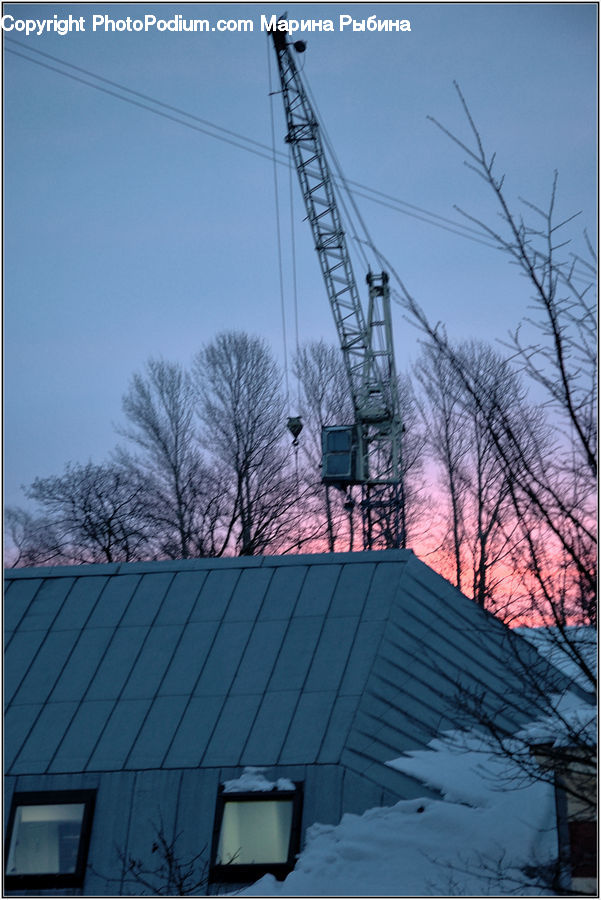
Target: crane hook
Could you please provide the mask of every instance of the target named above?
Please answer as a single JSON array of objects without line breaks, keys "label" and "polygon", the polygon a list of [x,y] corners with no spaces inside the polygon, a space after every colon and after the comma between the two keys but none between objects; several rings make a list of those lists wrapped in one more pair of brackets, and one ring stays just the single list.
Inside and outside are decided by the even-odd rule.
[{"label": "crane hook", "polygon": [[300,415],[299,417],[288,417],[287,427],[293,437],[293,446],[298,446],[298,438],[303,428],[303,426]]}]

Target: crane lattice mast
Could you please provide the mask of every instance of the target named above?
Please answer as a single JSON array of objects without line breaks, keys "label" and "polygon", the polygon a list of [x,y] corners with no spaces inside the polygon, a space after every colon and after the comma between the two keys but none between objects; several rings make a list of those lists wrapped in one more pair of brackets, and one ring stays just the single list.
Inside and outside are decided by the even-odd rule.
[{"label": "crane lattice mast", "polygon": [[[320,135],[319,124],[292,55],[292,46],[286,39],[285,20],[280,20],[282,30],[276,26],[272,32],[277,59],[288,131],[286,140],[290,145],[344,360],[355,414],[353,426],[325,426],[323,436],[323,481],[345,489],[360,484],[363,491],[364,545],[370,549],[378,538],[390,546],[404,546],[402,473],[401,462],[401,425],[392,333],[387,272],[366,275],[369,294],[367,318],[363,311],[335,195],[334,185]],[[304,49],[304,42],[292,45],[301,53]]]}]

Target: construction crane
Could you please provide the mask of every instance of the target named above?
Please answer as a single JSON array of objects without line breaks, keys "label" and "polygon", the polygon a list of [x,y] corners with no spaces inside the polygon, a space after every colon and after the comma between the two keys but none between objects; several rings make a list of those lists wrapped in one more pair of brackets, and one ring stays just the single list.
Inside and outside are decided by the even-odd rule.
[{"label": "construction crane", "polygon": [[376,546],[405,547],[404,500],[401,446],[402,428],[393,343],[388,274],[367,272],[368,298],[367,316],[363,311],[342,223],[336,200],[335,186],[324,151],[318,121],[294,59],[292,49],[301,54],[305,49],[304,41],[288,42],[284,19],[271,32],[277,59],[288,132],[285,140],[290,145],[344,360],[356,419],[353,424],[324,426],[322,434],[322,482],[348,492],[347,505],[353,505],[352,488],[360,485],[364,548],[371,549]]}]

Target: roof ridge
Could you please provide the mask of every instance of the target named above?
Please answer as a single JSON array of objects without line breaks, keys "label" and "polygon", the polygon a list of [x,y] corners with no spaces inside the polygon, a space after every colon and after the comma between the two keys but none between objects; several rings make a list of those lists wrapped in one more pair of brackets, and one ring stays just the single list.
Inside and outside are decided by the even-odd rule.
[{"label": "roof ridge", "polygon": [[218,568],[251,568],[263,566],[312,565],[354,563],[381,561],[405,561],[414,556],[413,550],[390,549],[386,550],[356,551],[352,552],[278,555],[217,557],[204,557],[176,560],[152,560],[132,562],[88,563],[59,566],[25,567],[4,569],[5,580],[12,580],[28,578],[49,578],[88,574],[93,575],[141,574],[159,571],[191,571]]}]

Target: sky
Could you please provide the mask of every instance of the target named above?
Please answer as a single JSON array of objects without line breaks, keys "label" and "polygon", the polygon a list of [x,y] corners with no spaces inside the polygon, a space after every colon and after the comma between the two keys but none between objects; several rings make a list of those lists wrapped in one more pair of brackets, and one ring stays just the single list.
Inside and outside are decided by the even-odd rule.
[{"label": "sky", "polygon": [[[464,164],[464,154],[426,118],[432,115],[465,140],[469,133],[452,82],[459,82],[488,149],[495,150],[510,199],[547,203],[554,170],[559,170],[558,217],[582,211],[572,230],[577,240],[585,227],[596,241],[597,202],[597,7],[580,3],[489,4],[288,3],[284,4],[5,4],[3,14],[16,20],[85,17],[85,32],[29,34],[4,30],[4,503],[26,505],[21,486],[62,471],[67,462],[105,461],[118,441],[115,427],[122,423],[121,400],[131,376],[152,356],[189,364],[199,348],[223,330],[237,328],[265,338],[281,362],[284,358],[273,160],[196,130],[205,127],[192,115],[271,148],[273,131],[277,150],[286,152],[283,107],[276,89],[274,55],[260,18],[287,10],[290,19],[332,19],[335,31],[303,32],[308,50],[298,58],[346,177],[431,212],[458,221],[455,203],[476,216],[494,217],[483,183]],[[378,249],[389,259],[432,320],[445,322],[452,337],[500,340],[527,314],[528,292],[515,270],[494,249],[361,197],[356,201]],[[298,341],[337,338],[296,181],[291,190],[288,168],[277,167],[287,351],[295,350],[293,252],[296,264]],[[252,32],[91,31],[94,14],[122,18],[251,19]],[[396,306],[393,315],[398,370],[408,370],[419,353],[419,335]],[[410,20],[411,32],[339,30],[340,15]],[[134,95],[81,72],[81,68],[139,93]],[[139,97],[140,93],[187,113],[188,118]],[[152,106],[153,113],[106,91]],[[365,273],[357,263],[355,273],[361,291]]]}]

